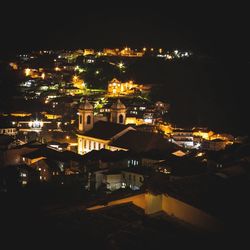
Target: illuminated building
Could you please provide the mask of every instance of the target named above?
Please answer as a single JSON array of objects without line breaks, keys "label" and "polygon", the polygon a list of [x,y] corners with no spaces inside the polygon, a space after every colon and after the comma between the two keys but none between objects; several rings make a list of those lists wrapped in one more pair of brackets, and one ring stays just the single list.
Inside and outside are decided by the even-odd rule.
[{"label": "illuminated building", "polygon": [[39,120],[35,119],[37,120],[23,121],[19,121],[17,124],[17,126],[20,132],[35,132],[39,133],[41,132],[44,125],[49,124],[52,122],[50,121],[45,121]]},{"label": "illuminated building", "polygon": [[109,144],[113,139],[117,138],[129,130],[134,128],[125,125],[126,113],[126,109],[125,105],[120,102],[119,100],[111,106],[110,122],[104,121],[99,121],[95,122],[94,116],[93,107],[86,99],[84,103],[80,104],[78,112],[79,118],[77,138],[78,137],[78,154],[84,154],[95,149],[95,150],[99,150],[103,148],[109,149]]},{"label": "illuminated building", "polygon": [[212,136],[214,133],[214,132],[209,130],[205,128],[193,128],[193,135],[196,136],[201,137],[201,138],[206,140],[210,140]]},{"label": "illuminated building", "polygon": [[85,84],[83,80],[78,77],[80,76],[74,75],[72,79],[72,82],[74,86],[75,87],[82,90],[83,89],[85,88]]},{"label": "illuminated building", "polygon": [[95,53],[94,49],[84,49],[83,55],[85,56],[90,55],[94,55]]},{"label": "illuminated building", "polygon": [[194,146],[194,138],[192,130],[176,129],[174,129],[171,134],[172,139],[172,143],[173,142],[180,146],[187,148],[193,148]]},{"label": "illuminated building", "polygon": [[26,68],[25,70],[24,68],[24,73],[26,77],[35,78],[40,78],[45,79],[45,73],[43,71],[44,69],[43,68],[35,69]]},{"label": "illuminated building", "polygon": [[23,112],[14,112],[10,114],[11,116],[18,117],[27,117],[33,115],[31,113]]},{"label": "illuminated building", "polygon": [[118,56],[119,54],[119,49],[114,49],[107,48],[103,49],[103,55],[108,56]]},{"label": "illuminated building", "polygon": [[144,52],[138,52],[131,49],[132,48],[125,47],[124,49],[120,51],[120,56],[129,57],[142,57],[144,54]]},{"label": "illuminated building", "polygon": [[9,135],[9,136],[13,136],[17,135],[17,129],[15,127],[7,126],[1,126],[0,124],[0,134]]},{"label": "illuminated building", "polygon": [[132,81],[125,82],[123,83],[115,78],[109,82],[108,87],[108,94],[112,96],[125,95],[133,94],[137,91],[135,90],[141,91],[142,87],[142,85],[140,85],[136,84]]},{"label": "illuminated building", "polygon": [[45,112],[42,114],[49,120],[54,120],[62,118],[62,115],[57,114],[53,114]]}]

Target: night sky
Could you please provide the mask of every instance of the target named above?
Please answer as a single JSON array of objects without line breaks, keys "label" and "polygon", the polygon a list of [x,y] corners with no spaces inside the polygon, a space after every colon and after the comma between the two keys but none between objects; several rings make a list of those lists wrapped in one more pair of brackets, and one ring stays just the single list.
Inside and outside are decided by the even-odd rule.
[{"label": "night sky", "polygon": [[61,2],[57,6],[40,3],[27,4],[21,3],[17,5],[16,3],[3,7],[0,19],[1,23],[1,52],[4,53],[24,50],[50,48],[60,48],[109,47],[115,47],[126,46],[136,47],[151,46],[167,48],[185,48],[210,54],[212,55],[217,54],[227,55],[229,53],[234,56],[242,56],[249,52],[247,51],[248,41],[248,16],[244,9],[244,5],[239,8],[235,6],[212,4],[193,5],[189,2],[185,5],[174,6],[165,1],[165,4],[150,5],[146,2],[140,6],[127,2],[122,2],[111,5],[90,4],[83,1],[81,4],[70,1],[66,5]]},{"label": "night sky", "polygon": [[[190,100],[199,97],[204,106],[189,101],[189,113],[182,109],[184,101],[181,96],[182,91],[178,91],[179,84],[172,84],[172,91],[167,87],[167,91],[160,91],[171,101],[170,95],[172,95],[173,105],[183,112],[173,112],[182,120],[194,121],[193,117],[198,117],[202,113],[205,118],[223,129],[228,127],[229,122],[233,130],[242,132],[249,131],[249,126],[245,115],[248,110],[248,91],[250,60],[249,47],[250,43],[249,32],[249,20],[248,7],[241,5],[225,5],[211,2],[207,5],[203,2],[198,5],[193,4],[189,1],[184,5],[174,5],[169,1],[165,1],[163,5],[145,2],[138,5],[128,2],[117,2],[113,5],[105,3],[91,4],[85,1],[80,4],[72,1],[66,3],[60,2],[56,6],[53,0],[53,5],[42,2],[33,2],[33,4],[15,3],[9,3],[1,8],[2,12],[0,18],[1,27],[0,32],[0,58],[19,52],[28,52],[32,50],[49,49],[108,48],[128,46],[133,48],[152,47],[171,49],[192,49],[195,54],[204,58],[209,58],[207,62],[198,61],[196,65],[190,64],[190,68],[176,69],[166,74],[170,68],[161,72],[158,68],[152,71],[153,80],[157,77],[161,78],[164,83],[169,81],[171,74],[174,82],[178,79],[184,95]],[[189,70],[189,78],[184,77],[186,70]],[[188,117],[184,119],[183,111]],[[196,89],[196,93],[192,93],[192,89]],[[213,103],[215,109],[209,104]],[[180,74],[184,79],[179,79]],[[194,81],[197,87],[193,87]],[[210,120],[208,113],[212,116]],[[153,70],[148,68],[148,72]],[[216,110],[217,114],[212,110]]]}]

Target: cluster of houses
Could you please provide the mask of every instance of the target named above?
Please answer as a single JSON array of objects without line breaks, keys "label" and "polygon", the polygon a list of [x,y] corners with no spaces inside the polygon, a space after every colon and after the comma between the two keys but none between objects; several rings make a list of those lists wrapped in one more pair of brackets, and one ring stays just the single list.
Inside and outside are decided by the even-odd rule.
[{"label": "cluster of houses", "polygon": [[[137,128],[137,126],[126,124],[126,106],[118,99],[111,107],[109,117],[100,117],[94,114],[93,106],[86,100],[80,104],[78,112],[79,120],[78,118],[77,141],[78,153],[69,151],[66,143],[50,141],[46,143],[32,142],[20,144],[12,135],[14,130],[5,129],[6,133],[0,135],[0,151],[2,177],[1,186],[8,186],[8,181],[4,179],[5,173],[10,167],[15,170],[17,183],[23,186],[36,182],[43,183],[51,182],[59,185],[63,185],[74,182],[80,182],[88,190],[97,190],[102,189],[108,191],[112,191],[124,188],[129,188],[133,190],[140,190],[151,176],[158,172],[174,177],[188,176],[196,174],[200,174],[209,171],[215,164],[215,169],[221,166],[221,163],[212,164],[212,153],[208,150],[192,149],[183,146],[175,141],[182,141],[188,136],[192,137],[194,133],[200,134],[204,137],[213,135],[208,131],[193,130],[191,135],[190,131],[180,130],[174,130],[172,140],[160,133],[148,132]],[[216,147],[213,151],[223,155],[226,150],[218,150]],[[225,145],[224,147],[218,149],[225,149]]]}]

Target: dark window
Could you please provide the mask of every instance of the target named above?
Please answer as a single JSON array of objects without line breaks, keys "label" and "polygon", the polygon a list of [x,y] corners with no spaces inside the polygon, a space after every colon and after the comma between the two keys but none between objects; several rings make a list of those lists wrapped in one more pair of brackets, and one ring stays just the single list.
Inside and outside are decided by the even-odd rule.
[{"label": "dark window", "polygon": [[119,118],[119,123],[123,123],[123,115],[120,115]]},{"label": "dark window", "polygon": [[91,124],[91,116],[89,114],[87,117],[87,124]]},{"label": "dark window", "polygon": [[80,124],[82,124],[82,114],[81,116],[80,114],[79,119]]}]

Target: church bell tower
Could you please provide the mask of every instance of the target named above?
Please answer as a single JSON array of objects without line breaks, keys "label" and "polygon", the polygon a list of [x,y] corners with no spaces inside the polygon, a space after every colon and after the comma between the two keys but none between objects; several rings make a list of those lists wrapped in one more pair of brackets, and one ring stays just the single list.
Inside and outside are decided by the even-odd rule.
[{"label": "church bell tower", "polygon": [[124,124],[125,124],[126,114],[126,108],[124,104],[119,100],[121,99],[118,99],[116,103],[114,103],[111,107],[111,112],[110,121],[115,123]]},{"label": "church bell tower", "polygon": [[93,118],[93,106],[89,103],[87,99],[82,103],[81,103],[78,110],[79,118],[78,128],[79,132],[83,133],[93,128],[94,119]]}]

